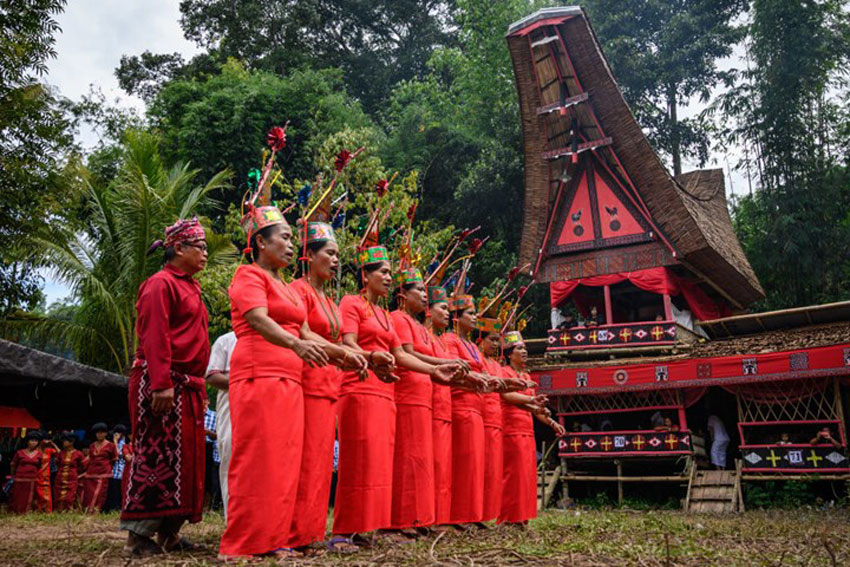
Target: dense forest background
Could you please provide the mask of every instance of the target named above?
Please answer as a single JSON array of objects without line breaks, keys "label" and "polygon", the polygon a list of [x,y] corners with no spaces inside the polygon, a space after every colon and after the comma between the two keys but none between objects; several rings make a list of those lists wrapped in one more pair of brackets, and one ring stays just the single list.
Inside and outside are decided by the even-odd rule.
[{"label": "dense forest background", "polygon": [[[477,227],[490,238],[475,262],[471,280],[495,287],[515,263],[519,235],[523,182],[521,135],[516,91],[504,36],[509,23],[553,2],[526,0],[182,0],[180,23],[186,37],[203,49],[191,60],[152,49],[123,56],[115,72],[122,89],[145,99],[144,117],[112,106],[98,94],[70,101],[42,82],[66,0],[0,0],[0,193],[0,312],[4,336],[40,341],[56,351],[114,371],[125,367],[133,351],[133,302],[138,284],[157,267],[144,253],[147,238],[178,214],[200,214],[213,230],[211,268],[202,279],[215,336],[227,328],[226,287],[241,239],[234,219],[250,170],[258,166],[267,129],[290,119],[289,143],[280,161],[286,175],[283,198],[292,198],[320,171],[329,171],[337,151],[366,144],[369,155],[343,180],[354,193],[399,171],[399,203],[418,197],[422,240],[435,250],[450,228]],[[850,190],[847,64],[850,48],[848,1],[828,0],[587,0],[584,4],[626,98],[657,151],[676,173],[687,163],[706,164],[709,154],[728,154],[729,167],[748,182],[729,203],[740,240],[768,296],[753,309],[774,309],[847,299],[850,288]],[[44,305],[42,268],[48,268],[71,287],[72,296],[62,304]],[[527,295],[536,305],[531,334],[545,330],[548,292],[538,285]],[[95,129],[101,142],[84,152],[74,138],[82,126]]]}]

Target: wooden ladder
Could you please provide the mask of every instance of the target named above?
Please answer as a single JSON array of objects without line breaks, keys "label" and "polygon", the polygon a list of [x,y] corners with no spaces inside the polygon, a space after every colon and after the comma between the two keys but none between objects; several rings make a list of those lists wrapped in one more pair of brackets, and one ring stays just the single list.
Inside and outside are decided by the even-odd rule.
[{"label": "wooden ladder", "polygon": [[692,469],[685,506],[688,513],[729,513],[742,512],[744,508],[741,487],[741,473],[740,462],[736,462],[736,471],[713,471]]},{"label": "wooden ladder", "polygon": [[538,489],[537,493],[538,501],[538,512],[548,506],[555,492],[556,487],[561,475],[561,467],[557,466],[554,470],[550,470],[545,471],[545,476],[538,471]]}]

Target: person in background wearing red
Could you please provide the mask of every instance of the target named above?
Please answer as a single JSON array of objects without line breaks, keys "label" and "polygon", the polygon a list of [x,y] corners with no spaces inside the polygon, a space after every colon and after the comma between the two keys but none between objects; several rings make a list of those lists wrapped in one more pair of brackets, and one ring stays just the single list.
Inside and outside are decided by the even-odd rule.
[{"label": "person in background wearing red", "polygon": [[200,522],[202,514],[204,483],[204,404],[206,397],[204,375],[209,356],[208,315],[201,297],[200,283],[193,277],[206,266],[208,253],[204,229],[197,219],[179,221],[166,229],[164,240],[155,242],[149,250],[149,255],[160,247],[164,247],[164,267],[141,284],[136,305],[138,316],[136,323],[138,346],[131,371],[128,392],[129,410],[132,426],[133,456],[126,484],[120,528],[129,532],[123,552],[131,556],[147,556],[165,552],[188,551],[199,547],[179,535],[184,522]]},{"label": "person in background wearing red", "polygon": [[[503,435],[504,467],[502,491],[502,500],[498,523],[505,524],[524,525],[537,515],[537,498],[536,449],[532,415],[553,428],[559,437],[565,434],[563,426],[553,419],[545,406],[546,400],[544,396],[535,396],[532,388],[523,391],[503,394]],[[505,376],[529,381],[529,377],[525,369],[527,358],[527,350],[520,332],[513,331],[503,334],[502,345],[504,356],[508,363],[503,369]]]},{"label": "person in background wearing red", "polygon": [[66,433],[61,436],[62,449],[57,456],[58,469],[53,489],[53,503],[55,511],[69,511],[75,509],[77,502],[77,494],[80,474],[84,471],[85,466],[83,453],[74,447],[74,435]]},{"label": "person in background wearing red", "polygon": [[101,512],[106,501],[109,478],[111,480],[113,466],[118,458],[117,450],[114,444],[107,440],[108,429],[105,423],[99,422],[94,425],[91,430],[95,437],[95,441],[89,446],[89,452],[83,486],[83,494],[81,506],[87,513]]},{"label": "person in background wearing red", "polygon": [[12,460],[10,473],[13,479],[9,504],[9,510],[14,513],[23,514],[35,510],[36,500],[36,490],[43,457],[43,453],[39,450],[40,434],[35,431],[29,431],[25,438],[26,446],[16,452]]},{"label": "person in background wearing red", "polygon": [[51,468],[54,457],[60,451],[46,433],[42,433],[40,439],[39,448],[43,456],[38,481],[36,493],[36,511],[48,513],[53,511],[52,501]]}]

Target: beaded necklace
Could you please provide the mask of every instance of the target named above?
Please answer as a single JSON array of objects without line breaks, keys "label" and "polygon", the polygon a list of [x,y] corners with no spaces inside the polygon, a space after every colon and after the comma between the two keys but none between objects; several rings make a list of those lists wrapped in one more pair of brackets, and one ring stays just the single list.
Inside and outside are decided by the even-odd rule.
[{"label": "beaded necklace", "polygon": [[[462,344],[471,357],[472,356],[475,361],[476,362],[480,363],[481,361],[478,355],[478,349],[470,342],[466,339],[463,338],[458,335]],[[471,349],[469,345],[473,345]]]},{"label": "beaded necklace", "polygon": [[[376,310],[374,305],[369,301],[365,294],[361,295],[361,296],[375,317],[379,324],[385,331],[390,332],[390,323],[388,314],[379,307]],[[378,311],[382,311],[384,314],[384,322],[381,322],[380,318],[377,314]]]},{"label": "beaded necklace", "polygon": [[[306,277],[308,286],[316,297],[319,304],[329,324],[331,337],[334,343],[338,339],[340,331],[340,323],[336,315],[336,311],[333,306],[330,300],[324,292],[320,296],[318,292],[313,286],[308,277],[307,279]],[[330,305],[330,310],[325,309],[325,301]]]},{"label": "beaded necklace", "polygon": [[293,294],[293,293],[283,281],[280,277],[277,271],[270,271],[265,269],[258,265],[264,272],[269,273],[273,280],[277,282],[280,286],[283,293],[291,303],[297,307],[299,307],[301,304],[297,296]]},{"label": "beaded necklace", "polygon": [[413,322],[415,327],[418,327],[420,333],[422,337],[423,343],[427,346],[429,346],[431,342],[430,336],[431,334],[425,326],[421,323],[412,315],[406,311],[404,311],[405,315],[410,318]]}]

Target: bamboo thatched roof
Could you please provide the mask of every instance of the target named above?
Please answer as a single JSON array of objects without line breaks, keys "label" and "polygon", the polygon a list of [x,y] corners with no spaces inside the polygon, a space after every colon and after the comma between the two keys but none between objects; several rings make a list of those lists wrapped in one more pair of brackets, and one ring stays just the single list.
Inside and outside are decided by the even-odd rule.
[{"label": "bamboo thatched roof", "polygon": [[[568,280],[550,267],[564,262],[564,258],[546,257],[547,239],[562,182],[590,160],[624,188],[636,211],[652,223],[653,245],[641,244],[642,264],[628,269],[681,264],[739,309],[763,297],[762,289],[737,240],[727,208],[722,170],[693,171],[674,179],[653,150],[622,95],[584,11],[576,6],[542,10],[510,26],[507,39],[518,89],[524,142],[525,192],[519,264],[538,265],[537,281]],[[594,264],[585,262],[584,278],[593,274]],[[538,257],[541,250],[545,252],[539,267]]]},{"label": "bamboo thatched roof", "polygon": [[51,382],[74,383],[98,387],[113,388],[127,388],[127,378],[123,376],[92,367],[12,342],[0,339],[0,384],[11,382],[17,384],[24,382]]}]

